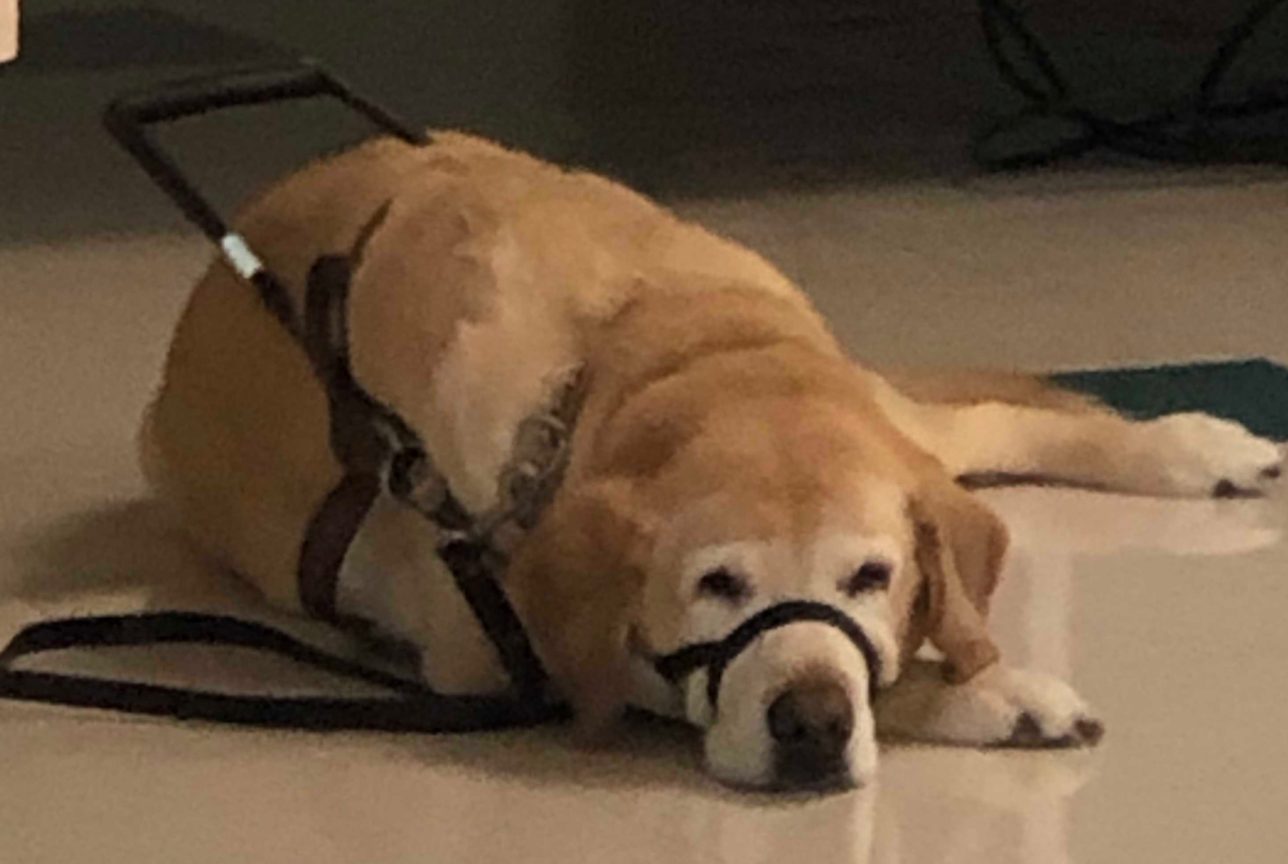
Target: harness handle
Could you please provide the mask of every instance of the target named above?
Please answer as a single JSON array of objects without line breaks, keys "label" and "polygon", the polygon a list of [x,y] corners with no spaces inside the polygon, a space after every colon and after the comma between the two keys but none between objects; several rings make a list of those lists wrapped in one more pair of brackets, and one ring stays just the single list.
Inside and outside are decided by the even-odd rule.
[{"label": "harness handle", "polygon": [[186,215],[209,238],[219,243],[229,232],[227,225],[150,135],[147,127],[227,108],[329,96],[358,111],[380,128],[418,147],[429,142],[426,134],[360,94],[307,57],[288,66],[248,68],[217,75],[182,79],[156,90],[126,95],[110,103],[103,118],[107,129]]},{"label": "harness handle", "polygon": [[361,113],[379,128],[417,147],[429,142],[428,134],[356,92],[353,88],[306,57],[288,66],[257,67],[183,79],[150,91],[126,95],[110,103],[102,119],[107,130],[178,207],[186,217],[219,247],[223,256],[236,272],[255,286],[267,309],[297,338],[300,330],[283,285],[186,177],[175,160],[163,150],[148,129],[152,126],[226,108],[328,96]]}]

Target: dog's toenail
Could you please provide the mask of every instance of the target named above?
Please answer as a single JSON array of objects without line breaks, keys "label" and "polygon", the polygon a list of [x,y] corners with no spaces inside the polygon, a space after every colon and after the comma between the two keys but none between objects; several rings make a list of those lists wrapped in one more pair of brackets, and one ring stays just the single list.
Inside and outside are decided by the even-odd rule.
[{"label": "dog's toenail", "polygon": [[1077,734],[1086,744],[1094,746],[1099,743],[1104,734],[1104,725],[1099,721],[1088,718],[1083,718],[1075,722],[1075,730]]},{"label": "dog's toenail", "polygon": [[1229,479],[1221,479],[1215,486],[1213,490],[1213,497],[1220,498],[1231,498],[1236,496],[1240,490]]},{"label": "dog's toenail", "polygon": [[1278,479],[1282,473],[1282,468],[1276,465],[1265,469],[1261,473],[1262,478],[1271,480]]}]

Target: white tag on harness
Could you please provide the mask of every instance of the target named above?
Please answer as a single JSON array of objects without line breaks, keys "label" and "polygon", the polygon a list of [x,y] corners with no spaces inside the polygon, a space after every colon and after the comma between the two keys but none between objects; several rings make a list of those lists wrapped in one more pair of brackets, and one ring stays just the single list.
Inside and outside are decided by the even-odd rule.
[{"label": "white tag on harness", "polygon": [[243,278],[248,280],[252,278],[263,269],[263,263],[251,250],[242,236],[235,233],[229,233],[220,239],[220,246],[225,258],[238,274]]}]

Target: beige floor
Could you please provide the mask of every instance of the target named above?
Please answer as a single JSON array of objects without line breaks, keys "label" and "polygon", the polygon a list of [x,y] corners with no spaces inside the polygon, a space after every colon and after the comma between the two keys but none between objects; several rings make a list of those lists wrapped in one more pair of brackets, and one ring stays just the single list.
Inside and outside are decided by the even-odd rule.
[{"label": "beige floor", "polygon": [[[876,787],[822,800],[789,803],[726,793],[696,771],[694,739],[680,730],[639,727],[608,752],[579,753],[558,732],[452,739],[275,734],[191,728],[0,703],[0,861],[27,864],[76,862],[545,862],[593,861],[864,862],[1278,862],[1288,857],[1288,702],[1285,698],[1288,602],[1288,495],[1265,501],[1165,502],[1038,490],[991,491],[1018,539],[995,622],[1012,659],[1068,675],[1108,718],[1109,736],[1096,753],[986,753],[930,748],[887,748]],[[1090,176],[1060,184],[1030,182],[686,205],[688,210],[769,252],[810,289],[860,356],[899,362],[953,362],[1055,367],[1256,354],[1288,360],[1288,183],[1228,176],[1186,181]],[[258,611],[251,601],[176,545],[142,495],[129,441],[187,284],[203,264],[205,246],[188,238],[123,236],[0,251],[0,637],[23,621],[56,612],[180,605]],[[293,686],[307,682],[232,656],[177,661],[203,678]],[[161,659],[135,657],[112,663],[161,665]]]}]

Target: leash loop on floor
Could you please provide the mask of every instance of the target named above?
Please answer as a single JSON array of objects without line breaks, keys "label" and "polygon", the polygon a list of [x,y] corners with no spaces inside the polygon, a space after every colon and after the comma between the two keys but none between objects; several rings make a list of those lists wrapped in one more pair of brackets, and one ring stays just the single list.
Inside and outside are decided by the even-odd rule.
[{"label": "leash loop on floor", "polygon": [[[418,682],[329,654],[271,626],[223,615],[188,612],[160,612],[58,619],[35,623],[20,631],[0,654],[0,698],[143,715],[266,728],[441,733],[495,730],[536,725],[565,717],[565,709],[530,700],[483,696],[444,696]],[[387,689],[391,696],[359,698],[250,696],[54,672],[28,671],[15,668],[20,660],[63,650],[164,644],[191,644],[249,649],[274,654],[342,679]]]}]

